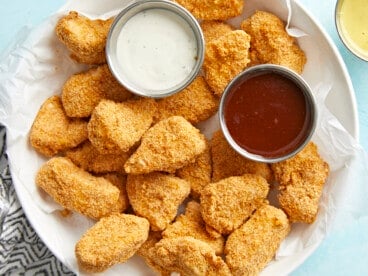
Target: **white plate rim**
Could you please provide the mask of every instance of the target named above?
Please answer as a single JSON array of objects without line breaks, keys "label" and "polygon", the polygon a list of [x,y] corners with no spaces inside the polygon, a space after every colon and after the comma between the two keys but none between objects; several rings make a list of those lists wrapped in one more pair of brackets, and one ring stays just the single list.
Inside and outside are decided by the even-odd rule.
[{"label": "white plate rim", "polygon": [[325,29],[323,28],[321,24],[317,24],[318,20],[310,13],[308,9],[305,8],[303,4],[298,1],[294,1],[295,5],[306,14],[315,26],[326,40],[329,46],[332,50],[334,55],[338,62],[341,68],[346,83],[348,87],[348,91],[349,99],[351,103],[352,107],[353,126],[351,135],[359,142],[359,134],[360,134],[358,110],[357,102],[353,85],[352,81],[345,63],[337,47],[332,39]]},{"label": "white plate rim", "polygon": [[[352,120],[354,124],[352,136],[358,140],[359,136],[359,130],[358,117],[357,104],[356,100],[353,86],[345,64],[336,46],[330,37],[327,33],[317,22],[309,12],[297,1],[294,1],[296,7],[302,10],[320,32],[327,42],[339,64],[343,72],[343,76],[348,87],[348,93],[353,109],[351,110],[353,119]],[[37,212],[44,214],[37,206],[32,200],[31,195],[27,192],[23,192],[24,187],[23,186],[16,176],[12,174],[14,186],[19,200],[27,217],[28,220],[39,236],[45,244],[50,250],[59,260],[65,264],[65,261],[58,251],[43,237],[42,233],[42,229],[43,225],[38,218],[37,214],[33,213],[35,207],[37,208]],[[309,255],[302,260],[299,263],[295,263],[294,267],[289,267],[289,271],[285,273],[289,273],[302,264],[308,256],[313,253],[314,250],[311,250]],[[10,163],[10,171],[12,172],[11,165]]]}]

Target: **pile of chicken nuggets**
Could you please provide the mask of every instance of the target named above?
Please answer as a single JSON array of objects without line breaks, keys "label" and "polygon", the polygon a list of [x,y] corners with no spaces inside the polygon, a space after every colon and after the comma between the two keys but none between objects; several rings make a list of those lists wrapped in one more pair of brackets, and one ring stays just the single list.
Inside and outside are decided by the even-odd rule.
[{"label": "pile of chicken nuggets", "polygon": [[[36,184],[66,210],[79,213],[97,222],[82,236],[75,246],[75,255],[81,270],[89,272],[101,272],[116,264],[125,262],[135,254],[141,256],[152,269],[161,275],[170,275],[172,271],[184,275],[257,275],[273,258],[281,243],[288,234],[292,223],[313,223],[317,215],[320,196],[329,173],[329,165],[319,156],[317,146],[311,142],[297,155],[285,161],[273,164],[260,163],[246,159],[233,150],[219,130],[206,138],[196,126],[216,114],[221,95],[230,80],[246,68],[255,64],[270,63],[284,65],[301,74],[307,59],[295,40],[286,33],[284,23],[275,15],[265,11],[257,11],[236,27],[225,21],[243,13],[244,0],[220,1],[176,0],[199,20],[206,40],[206,48],[203,75],[199,76],[184,90],[172,96],[158,100],[135,96],[117,82],[107,66],[104,51],[108,31],[113,20],[91,20],[73,11],[58,21],[55,34],[71,53],[71,58],[77,62],[91,65],[88,70],[70,76],[61,89],[61,94],[50,97],[41,106],[30,131],[30,143],[37,152],[50,158],[39,170],[36,177]],[[270,189],[277,190],[279,203],[272,206],[268,199]]]}]

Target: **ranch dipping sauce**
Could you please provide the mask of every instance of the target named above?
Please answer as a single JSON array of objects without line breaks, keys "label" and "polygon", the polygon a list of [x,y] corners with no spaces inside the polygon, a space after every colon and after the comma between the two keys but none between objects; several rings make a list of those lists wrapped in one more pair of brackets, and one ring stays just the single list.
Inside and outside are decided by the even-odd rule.
[{"label": "ranch dipping sauce", "polygon": [[260,71],[253,74],[246,74],[230,84],[224,94],[226,96],[221,100],[220,113],[222,126],[225,136],[233,147],[240,149],[255,156],[259,156],[261,160],[256,161],[264,161],[271,160],[268,162],[281,161],[277,159],[295,154],[298,151],[307,143],[314,129],[314,117],[315,111],[310,99],[296,81],[286,76],[275,71]]},{"label": "ranch dipping sauce", "polygon": [[167,97],[186,88],[197,76],[202,66],[204,58],[204,37],[200,25],[190,12],[175,2],[160,0],[140,0],[127,5],[122,10],[115,18],[108,35],[106,46],[106,57],[110,70],[119,82],[129,90],[137,95],[155,98]]},{"label": "ranch dipping sauce", "polygon": [[121,65],[122,71],[127,77],[129,81],[138,85],[145,89],[158,90],[168,89],[185,80],[185,79],[195,66],[197,53],[197,45],[194,33],[188,23],[182,18],[176,14],[167,10],[157,8],[145,10],[133,16],[123,27],[117,41],[117,57]]}]

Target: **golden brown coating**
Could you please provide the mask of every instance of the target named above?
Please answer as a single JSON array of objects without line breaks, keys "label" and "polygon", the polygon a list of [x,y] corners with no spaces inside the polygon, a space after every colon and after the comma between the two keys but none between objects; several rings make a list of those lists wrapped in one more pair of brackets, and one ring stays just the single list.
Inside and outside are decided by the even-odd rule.
[{"label": "golden brown coating", "polygon": [[156,122],[169,117],[177,115],[183,117],[193,124],[196,124],[207,119],[216,113],[218,107],[219,101],[217,97],[215,97],[203,77],[199,76],[186,88],[178,93],[158,101],[158,106],[157,111],[154,117]]},{"label": "golden brown coating", "polygon": [[128,260],[139,248],[147,239],[149,230],[149,224],[147,220],[133,215],[123,214],[113,214],[100,220],[82,236],[75,246],[75,254],[80,268],[86,272],[101,272],[118,263],[122,263]]},{"label": "golden brown coating", "polygon": [[156,171],[161,171],[172,172],[190,163],[194,162],[196,157],[204,151],[206,146],[204,135],[181,116],[173,116],[159,122],[148,130],[143,136],[140,145],[136,151],[126,162],[124,167],[127,173],[136,174],[141,174]]},{"label": "golden brown coating", "polygon": [[99,219],[117,210],[122,210],[119,202],[120,190],[107,180],[101,177],[96,177],[81,169],[72,163],[68,158],[62,157],[54,157],[44,164],[37,173],[36,180],[36,184],[52,197],[58,203],[65,208],[77,212],[94,219]]},{"label": "golden brown coating", "polygon": [[231,234],[228,237],[225,248],[226,262],[234,276],[249,275],[258,275],[265,266],[271,261],[280,245],[290,231],[290,225],[285,213],[281,210],[269,205],[264,205],[253,214],[251,218]]},{"label": "golden brown coating", "polygon": [[105,51],[105,46],[108,32],[113,21],[113,19],[103,20],[98,19],[96,20],[92,20],[84,16],[80,15],[76,11],[71,11],[69,14],[61,18],[57,23],[55,31],[58,38],[68,49],[71,53],[72,58],[81,63],[92,64],[100,64],[106,62]]},{"label": "golden brown coating", "polygon": [[194,201],[187,202],[185,213],[177,217],[175,221],[171,224],[163,231],[162,236],[164,238],[174,238],[179,237],[190,236],[194,238],[202,241],[206,243],[211,246],[217,255],[223,254],[224,244],[224,238],[221,236],[217,238],[210,236],[206,230],[205,223],[202,218],[200,207],[200,204]]},{"label": "golden brown coating", "polygon": [[226,22],[214,20],[205,20],[200,23],[201,28],[204,36],[206,45],[210,42],[232,31],[233,31],[234,28]]},{"label": "golden brown coating", "polygon": [[202,189],[211,182],[212,168],[212,163],[209,143],[206,139],[206,147],[203,153],[197,156],[195,162],[188,165],[176,171],[176,175],[185,180],[189,182],[191,186],[191,195],[195,198],[199,198],[201,193]]},{"label": "golden brown coating", "polygon": [[89,117],[92,113],[94,109],[102,99],[109,99],[118,102],[125,101],[133,95],[116,80],[110,71],[107,65],[100,65],[102,66],[95,67],[83,72],[71,76],[65,83],[62,89],[62,101],[66,114],[70,117]]},{"label": "golden brown coating", "polygon": [[238,176],[242,175],[246,173],[255,174],[259,175],[263,177],[270,183],[272,182],[273,178],[272,170],[270,169],[269,165],[265,163],[257,162],[250,160],[244,157],[239,154],[229,145],[221,131],[221,129],[213,134],[213,137],[211,141],[212,167],[213,167],[212,180],[214,183],[222,179],[232,176]]},{"label": "golden brown coating", "polygon": [[222,235],[221,233],[220,233],[215,229],[207,224],[205,226],[206,230],[209,235],[210,236],[215,239],[217,239],[223,236]]},{"label": "golden brown coating", "polygon": [[120,192],[119,196],[118,201],[116,212],[120,213],[126,211],[130,205],[128,197],[126,188],[127,176],[122,174],[114,173],[108,173],[101,176],[118,188]]},{"label": "golden brown coating", "polygon": [[150,249],[154,247],[156,243],[157,243],[161,240],[162,236],[161,237],[161,232],[155,231],[150,231],[148,238],[142,245],[137,252],[137,254],[143,258],[148,266],[152,268],[153,270],[158,272],[162,276],[170,276],[171,272],[160,266],[154,263],[151,259],[149,252]]},{"label": "golden brown coating", "polygon": [[300,74],[303,70],[306,61],[306,57],[304,53],[297,44],[296,39],[292,37],[286,32],[284,23],[276,15],[263,11],[256,11],[252,16],[244,20],[241,25],[241,28],[251,36],[251,40],[250,57],[252,65],[256,64],[271,63],[286,66]]},{"label": "golden brown coating", "polygon": [[313,223],[317,215],[319,202],[323,188],[329,173],[329,165],[319,156],[317,146],[311,141],[303,150],[293,157],[284,161],[272,165],[276,180],[280,183],[279,188],[280,192],[278,198],[281,206],[288,216],[291,222],[298,222]]},{"label": "golden brown coating", "polygon": [[179,237],[175,238],[166,238],[155,244],[155,247],[150,249],[149,252],[151,259],[156,265],[163,267],[172,272],[177,272],[184,276],[204,276],[231,275],[230,270],[220,256],[216,256],[214,250],[206,243],[191,237]]},{"label": "golden brown coating", "polygon": [[157,231],[150,231],[147,239],[138,250],[137,253],[140,256],[144,258],[148,257],[148,251],[155,246],[155,244],[161,240],[162,239],[162,235],[161,232]]},{"label": "golden brown coating", "polygon": [[131,100],[120,103],[116,103],[110,100],[102,100],[95,109],[88,124],[88,137],[94,147],[102,154],[118,154],[121,152],[126,152],[139,142],[142,136],[149,128],[153,121],[153,115],[156,111],[156,103],[154,99],[146,98],[141,98],[137,100]]},{"label": "golden brown coating", "polygon": [[206,20],[226,20],[239,15],[242,13],[244,5],[244,0],[174,0],[184,7],[194,15],[197,19]]},{"label": "golden brown coating", "polygon": [[203,190],[200,199],[202,217],[205,222],[219,232],[223,234],[229,234],[243,224],[245,220],[249,218],[254,210],[264,203],[268,194],[269,188],[267,181],[262,176],[251,174],[245,174],[242,176],[238,176],[230,177],[208,185]]},{"label": "golden brown coating", "polygon": [[78,166],[87,171],[95,173],[103,173],[114,172],[125,173],[124,164],[130,156],[131,152],[122,152],[115,154],[101,154],[88,140],[79,146],[73,149],[66,151],[65,155],[69,158]]},{"label": "golden brown coating", "polygon": [[175,219],[179,206],[189,194],[190,190],[190,184],[184,180],[171,175],[164,174],[159,172],[153,172],[153,173],[142,175],[128,175],[127,182],[127,192],[130,203],[135,213],[140,216],[147,218],[151,225],[151,229],[154,231],[159,231],[163,230]]},{"label": "golden brown coating", "polygon": [[53,156],[68,149],[75,147],[84,141],[88,138],[87,131],[87,122],[77,119],[68,118],[63,109],[60,97],[56,96],[51,96],[41,106],[33,123],[30,133],[30,143],[38,152],[48,157]]},{"label": "golden brown coating", "polygon": [[248,54],[250,45],[250,36],[245,32],[241,30],[234,30],[210,42],[206,45],[205,58],[203,65],[205,72],[205,78],[208,84],[217,96],[221,96],[229,82],[238,74],[243,71],[249,62]]}]

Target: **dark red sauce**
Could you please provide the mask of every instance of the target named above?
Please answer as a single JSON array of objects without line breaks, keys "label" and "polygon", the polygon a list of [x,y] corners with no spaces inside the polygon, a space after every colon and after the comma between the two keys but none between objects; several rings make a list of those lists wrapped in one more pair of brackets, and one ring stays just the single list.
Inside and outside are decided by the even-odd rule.
[{"label": "dark red sauce", "polygon": [[292,152],[302,144],[307,136],[311,125],[310,111],[307,105],[305,97],[301,88],[288,78],[275,73],[262,73],[243,80],[236,85],[232,87],[224,104],[224,119],[229,132],[236,143],[241,147],[251,153],[267,157],[273,158],[285,155]]}]

